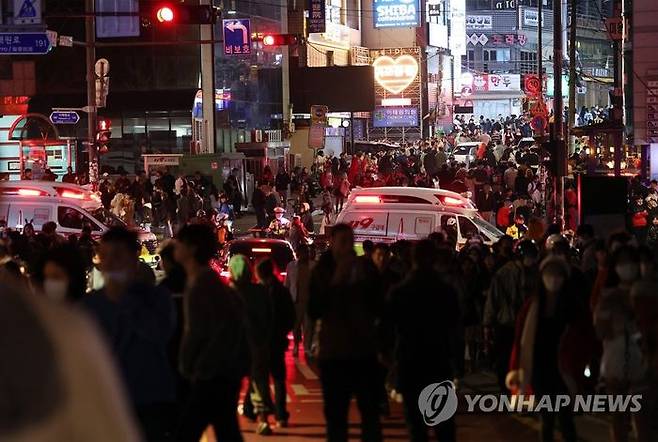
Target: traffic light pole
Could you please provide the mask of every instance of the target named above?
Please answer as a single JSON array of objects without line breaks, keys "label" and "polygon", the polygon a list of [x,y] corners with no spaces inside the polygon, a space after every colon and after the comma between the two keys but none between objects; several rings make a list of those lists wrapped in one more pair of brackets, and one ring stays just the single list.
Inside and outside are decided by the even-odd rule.
[{"label": "traffic light pole", "polygon": [[86,67],[88,119],[87,147],[89,166],[89,182],[95,187],[98,182],[98,153],[95,140],[97,119],[96,102],[96,87],[95,64],[96,60],[95,47],[95,17],[94,13],[95,7],[94,0],[85,0],[85,10],[86,14],[85,21],[86,51]]},{"label": "traffic light pole", "polygon": [[554,87],[554,140],[555,151],[553,152],[557,164],[555,180],[555,200],[556,222],[564,225],[565,216],[564,197],[564,178],[566,171],[566,147],[564,142],[563,113],[562,79],[563,57],[562,22],[562,0],[554,0],[553,5],[554,11],[553,15],[554,25],[553,43],[554,47],[553,67]]},{"label": "traffic light pole", "polygon": [[[204,135],[205,153],[215,153],[215,126],[215,92],[214,43],[200,46],[201,64],[201,85],[203,100],[202,104],[203,112]],[[214,41],[214,24],[199,24],[200,34],[200,39]],[[200,5],[211,5],[211,0],[201,0]]]}]

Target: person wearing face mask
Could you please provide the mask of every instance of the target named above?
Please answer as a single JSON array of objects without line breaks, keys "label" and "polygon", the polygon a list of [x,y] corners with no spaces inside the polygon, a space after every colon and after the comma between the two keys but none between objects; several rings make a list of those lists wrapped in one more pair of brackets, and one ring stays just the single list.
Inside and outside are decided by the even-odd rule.
[{"label": "person wearing face mask", "polygon": [[[586,379],[583,373],[592,356],[590,352],[595,347],[594,334],[589,314],[580,303],[574,301],[573,290],[569,282],[571,267],[562,257],[550,256],[540,264],[540,283],[535,293],[525,303],[519,314],[515,332],[514,345],[510,359],[510,370],[506,379],[506,385],[513,393],[557,396],[565,394],[573,395],[583,391]],[[573,416],[569,407],[562,407],[559,413],[542,412],[541,440],[547,441],[554,440],[553,436],[556,417],[559,421],[563,439],[568,442],[577,440]]]},{"label": "person wearing face mask", "polygon": [[504,265],[494,274],[484,308],[484,315],[483,320],[485,341],[493,343],[493,353],[496,359],[494,363],[501,390],[505,391],[505,377],[507,373],[509,358],[514,340],[514,332],[517,315],[528,296],[536,291],[537,281],[537,265],[539,254],[537,245],[531,240],[523,240],[516,247],[515,258]]},{"label": "person wearing face mask", "polygon": [[61,245],[54,248],[42,259],[35,272],[34,277],[35,286],[47,297],[57,301],[77,302],[81,299],[85,292],[86,284],[86,273],[84,261],[78,250],[72,246],[68,245]]},{"label": "person wearing face mask", "polygon": [[[640,264],[637,248],[627,245],[623,245],[614,250],[609,267],[609,285],[603,292],[594,312],[594,322],[597,333],[602,342],[603,350],[600,369],[601,377],[608,394],[634,394],[636,389],[643,385],[647,375],[645,359],[641,347],[642,335],[632,303],[631,290],[640,276]],[[644,412],[630,415],[629,413],[613,413],[612,437],[616,441],[626,441],[628,436],[629,419],[633,418],[638,436],[638,440],[650,440],[650,426]]]},{"label": "person wearing face mask", "polygon": [[140,267],[138,258],[140,249],[136,233],[123,227],[112,227],[102,237],[98,246],[99,266],[105,285],[83,299],[83,305],[104,333],[119,368],[136,416],[141,425],[145,440],[162,440],[171,429],[168,429],[170,408],[175,398],[175,386],[174,377],[168,359],[167,345],[174,331],[175,317],[171,295],[166,289],[141,282],[137,276]]}]

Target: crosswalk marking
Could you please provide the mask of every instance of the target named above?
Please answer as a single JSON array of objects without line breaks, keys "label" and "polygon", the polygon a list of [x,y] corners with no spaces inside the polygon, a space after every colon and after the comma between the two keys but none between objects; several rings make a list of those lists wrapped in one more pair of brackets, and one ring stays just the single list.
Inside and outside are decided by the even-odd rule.
[{"label": "crosswalk marking", "polygon": [[309,395],[309,392],[304,385],[300,384],[291,384],[291,388],[295,395],[298,396],[305,395]]},{"label": "crosswalk marking", "polygon": [[296,361],[295,364],[298,371],[303,375],[306,380],[316,380],[319,378],[318,377],[308,365]]}]

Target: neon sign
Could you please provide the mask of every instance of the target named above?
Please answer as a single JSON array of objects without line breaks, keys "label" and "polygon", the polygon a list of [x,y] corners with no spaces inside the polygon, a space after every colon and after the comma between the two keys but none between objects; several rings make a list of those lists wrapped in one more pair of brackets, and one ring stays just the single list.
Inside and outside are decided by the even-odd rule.
[{"label": "neon sign", "polygon": [[417,59],[410,55],[402,55],[396,58],[386,56],[379,56],[373,63],[375,78],[378,84],[392,94],[398,94],[404,91],[417,77],[419,68]]}]

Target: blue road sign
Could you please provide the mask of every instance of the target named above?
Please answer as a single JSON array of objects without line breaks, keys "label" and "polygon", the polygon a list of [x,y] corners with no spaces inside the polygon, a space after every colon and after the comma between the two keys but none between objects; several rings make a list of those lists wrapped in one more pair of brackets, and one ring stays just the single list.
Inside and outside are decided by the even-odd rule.
[{"label": "blue road sign", "polygon": [[63,111],[53,111],[50,115],[50,121],[54,124],[76,124],[79,122],[80,118],[79,114],[74,111],[67,111],[61,110]]},{"label": "blue road sign", "polygon": [[223,24],[224,50],[224,55],[251,55],[251,44],[250,19],[224,19]]},{"label": "blue road sign", "polygon": [[0,33],[0,55],[42,55],[48,53],[51,48],[47,34],[44,32],[42,33]]}]

